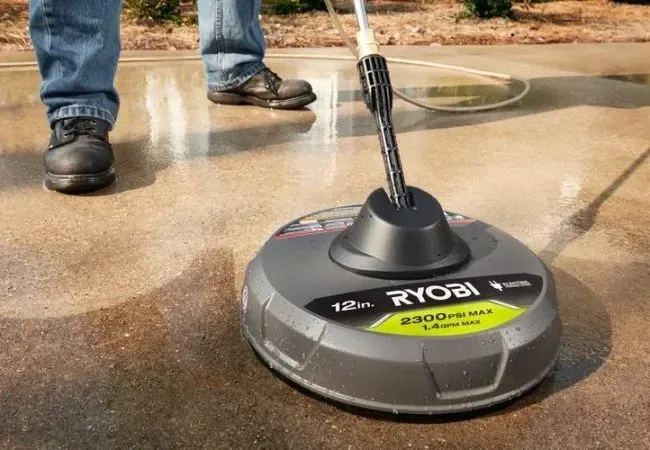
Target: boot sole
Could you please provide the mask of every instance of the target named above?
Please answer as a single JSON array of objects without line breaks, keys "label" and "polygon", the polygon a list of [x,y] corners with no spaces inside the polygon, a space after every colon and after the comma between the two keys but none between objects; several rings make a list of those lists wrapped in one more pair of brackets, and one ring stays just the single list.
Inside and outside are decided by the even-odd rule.
[{"label": "boot sole", "polygon": [[104,172],[96,174],[62,175],[46,172],[44,183],[46,189],[62,193],[71,194],[78,194],[90,192],[98,190],[110,185],[116,180],[116,173],[114,167]]},{"label": "boot sole", "polygon": [[284,100],[266,100],[251,96],[246,96],[237,94],[216,92],[208,92],[208,99],[214,103],[218,104],[233,105],[249,104],[272,109],[296,109],[301,108],[315,101],[317,97],[314,93],[307,94],[305,95]]}]

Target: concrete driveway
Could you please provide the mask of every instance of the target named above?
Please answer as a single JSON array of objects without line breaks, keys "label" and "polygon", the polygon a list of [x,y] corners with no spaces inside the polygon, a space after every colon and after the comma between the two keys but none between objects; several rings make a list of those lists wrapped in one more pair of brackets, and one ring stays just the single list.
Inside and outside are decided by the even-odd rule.
[{"label": "concrete driveway", "polygon": [[[503,110],[463,115],[428,112],[396,99],[394,115],[407,181],[435,194],[447,209],[489,221],[522,240],[550,264],[557,278],[564,331],[562,352],[555,371],[539,388],[517,402],[475,416],[413,418],[349,410],[304,394],[276,377],[258,361],[239,333],[237,312],[243,269],[270,233],[294,217],[330,206],[361,203],[372,189],[384,185],[383,166],[372,120],[361,100],[353,62],[273,58],[267,63],[284,78],[308,78],[320,99],[304,111],[271,111],[247,106],[222,108],[206,101],[201,61],[124,61],[116,80],[124,105],[113,137],[119,181],[107,190],[76,198],[43,190],[41,157],[49,136],[38,92],[40,77],[26,55],[4,55],[0,75],[0,423],[0,445],[4,448],[339,448],[487,449],[650,448],[650,347],[648,343],[650,272],[650,44],[513,47],[465,47],[387,48],[385,54],[515,74],[531,79],[532,91],[520,104]],[[423,100],[449,105],[499,101],[522,87],[446,71],[391,64],[394,85]],[[348,55],[343,49],[293,50],[305,54]]]}]

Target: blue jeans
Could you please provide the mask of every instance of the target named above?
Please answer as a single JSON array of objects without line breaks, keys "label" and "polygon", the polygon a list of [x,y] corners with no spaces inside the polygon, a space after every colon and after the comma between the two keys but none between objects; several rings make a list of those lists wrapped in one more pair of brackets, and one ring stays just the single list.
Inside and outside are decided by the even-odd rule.
[{"label": "blue jeans", "polygon": [[[47,116],[50,124],[59,119],[80,116],[94,117],[105,120],[114,126],[118,115],[120,98],[114,86],[114,80],[120,52],[120,22],[121,0],[30,0],[30,31],[33,47],[42,77],[41,98],[47,109]],[[264,67],[262,61],[265,51],[264,35],[258,19],[260,11],[260,0],[198,0],[200,50],[204,65],[208,90],[225,90],[240,85]]]}]

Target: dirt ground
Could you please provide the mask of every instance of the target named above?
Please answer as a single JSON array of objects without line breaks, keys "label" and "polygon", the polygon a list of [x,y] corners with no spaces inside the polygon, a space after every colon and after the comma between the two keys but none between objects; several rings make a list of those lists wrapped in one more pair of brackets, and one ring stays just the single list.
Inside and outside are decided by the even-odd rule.
[{"label": "dirt ground", "polygon": [[[588,42],[650,42],[650,4],[640,5],[613,3],[606,0],[562,1],[535,4],[528,7],[522,4],[515,5],[515,19],[480,20],[467,17],[460,1],[442,0],[432,4],[378,1],[370,3],[369,11],[371,23],[378,34],[378,38],[383,45],[531,44]],[[263,15],[262,20],[268,46],[273,48],[294,47],[328,47],[344,45],[326,12],[284,16]],[[135,23],[125,16],[122,25],[122,46],[124,50],[156,50],[197,49],[198,35],[194,19],[183,25],[161,25],[149,26]],[[31,50],[28,27],[28,0],[0,0],[0,51],[14,51]],[[342,12],[341,19],[349,35],[354,35],[355,21],[353,14]]]}]

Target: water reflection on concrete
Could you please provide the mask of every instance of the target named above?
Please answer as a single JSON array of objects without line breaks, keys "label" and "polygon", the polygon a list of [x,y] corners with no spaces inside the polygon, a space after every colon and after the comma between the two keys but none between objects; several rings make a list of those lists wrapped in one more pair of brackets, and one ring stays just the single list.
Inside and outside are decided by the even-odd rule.
[{"label": "water reflection on concrete", "polygon": [[502,102],[514,97],[523,91],[524,87],[522,83],[516,81],[500,82],[496,81],[492,84],[486,84],[483,78],[478,79],[475,83],[468,84],[460,83],[457,77],[450,79],[431,79],[431,86],[407,87],[397,90],[410,97],[422,101],[433,106],[439,105],[447,107],[452,106],[462,107],[475,106],[482,106]]}]

